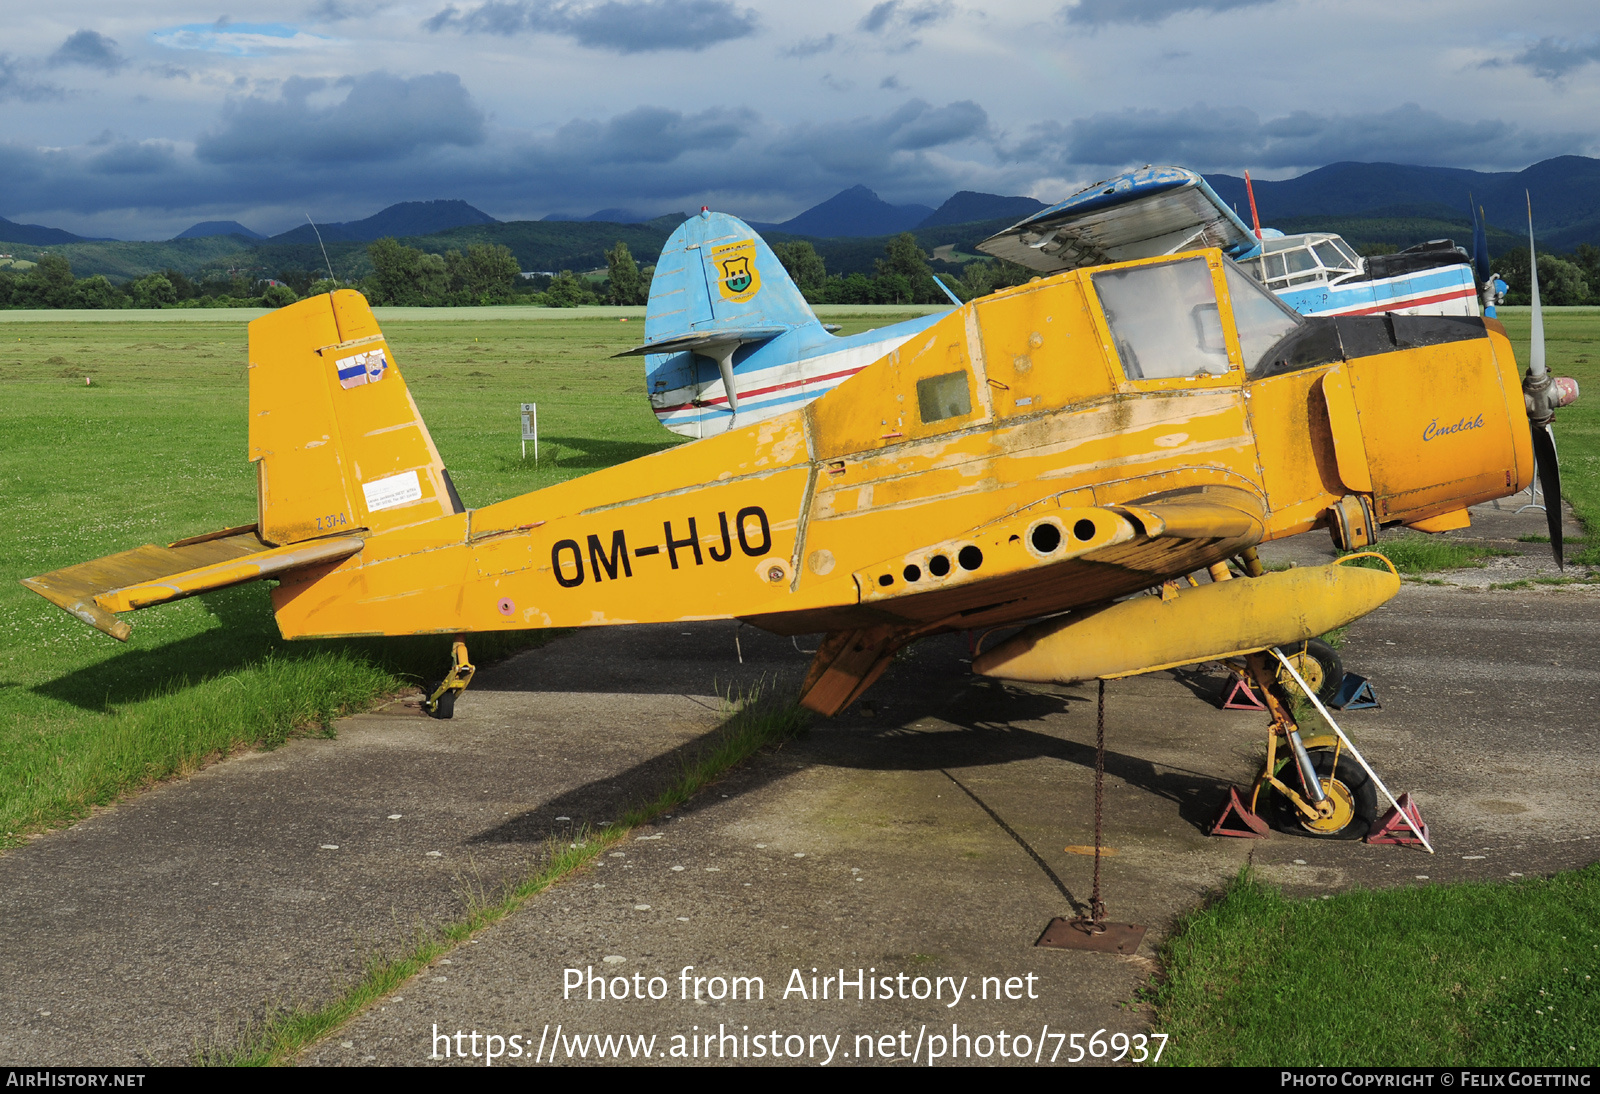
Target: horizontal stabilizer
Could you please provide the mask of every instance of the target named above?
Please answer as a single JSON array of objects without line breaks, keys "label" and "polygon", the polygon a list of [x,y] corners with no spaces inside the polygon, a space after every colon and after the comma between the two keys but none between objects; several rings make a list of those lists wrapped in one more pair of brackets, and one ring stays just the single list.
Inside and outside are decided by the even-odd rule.
[{"label": "horizontal stabilizer", "polygon": [[361,551],[362,538],[344,537],[310,541],[274,549],[260,539],[254,524],[181,540],[166,547],[147,545],[23,580],[21,584],[110,636],[126,642],[132,628],[113,613],[142,608],[323,563],[339,561]]},{"label": "horizontal stabilizer", "polygon": [[785,332],[792,328],[785,326],[765,326],[767,327],[725,328],[682,335],[643,344],[612,356],[616,357],[637,356],[652,354],[671,354],[689,351],[705,351],[711,348],[765,341]]}]

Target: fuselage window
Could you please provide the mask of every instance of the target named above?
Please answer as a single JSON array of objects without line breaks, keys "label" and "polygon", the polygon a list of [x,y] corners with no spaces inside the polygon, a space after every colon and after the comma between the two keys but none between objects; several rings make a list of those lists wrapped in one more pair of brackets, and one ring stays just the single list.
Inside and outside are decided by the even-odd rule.
[{"label": "fuselage window", "polygon": [[966,372],[960,371],[925,378],[916,382],[920,417],[924,424],[964,416],[971,414],[971,404]]},{"label": "fuselage window", "polygon": [[1124,370],[1129,380],[1222,375],[1228,367],[1223,331],[1210,272],[1203,259],[1187,259],[1175,262],[1108,271],[1091,275]]}]

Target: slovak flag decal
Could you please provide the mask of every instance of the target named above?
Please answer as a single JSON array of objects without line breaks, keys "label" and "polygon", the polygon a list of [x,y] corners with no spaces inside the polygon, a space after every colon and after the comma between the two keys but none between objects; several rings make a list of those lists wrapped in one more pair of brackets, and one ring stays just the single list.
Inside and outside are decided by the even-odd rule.
[{"label": "slovak flag decal", "polygon": [[339,381],[342,387],[347,389],[370,383],[376,383],[384,377],[388,365],[384,349],[380,347],[340,359],[335,363]]}]

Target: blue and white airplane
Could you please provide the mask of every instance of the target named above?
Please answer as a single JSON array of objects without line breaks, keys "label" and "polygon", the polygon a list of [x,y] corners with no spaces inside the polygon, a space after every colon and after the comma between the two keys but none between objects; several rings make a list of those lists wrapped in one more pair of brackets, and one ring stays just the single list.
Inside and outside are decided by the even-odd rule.
[{"label": "blue and white airplane", "polygon": [[843,338],[821,323],[774,253],[757,233],[737,217],[704,209],[673,231],[657,261],[646,315],[644,344],[627,353],[646,356],[646,381],[651,405],[659,421],[674,433],[693,438],[715,435],[738,425],[748,425],[814,400],[940,320],[940,312]]},{"label": "blue and white airplane", "polygon": [[1048,275],[1084,266],[1156,256],[1210,246],[1219,247],[1295,310],[1307,315],[1354,315],[1383,313],[1475,316],[1479,314],[1473,259],[1449,240],[1435,240],[1395,254],[1360,258],[1339,235],[1323,232],[1288,235],[1273,229],[1252,230],[1196,172],[1172,166],[1149,166],[1097,183],[985,240],[978,249]]},{"label": "blue and white airplane", "polygon": [[[627,353],[646,356],[646,383],[652,408],[663,426],[694,439],[748,425],[812,401],[939,321],[940,312],[843,338],[821,323],[766,242],[738,217],[703,209],[673,232],[658,259],[646,314],[645,343]],[[1475,316],[1479,314],[1473,259],[1448,240],[1434,241],[1391,255],[1361,258],[1337,234],[1252,231],[1197,173],[1176,167],[1146,167],[1094,185],[984,241],[979,249],[1045,274],[1214,246],[1220,248],[1292,308],[1305,315],[1415,314]],[[1474,244],[1489,315],[1495,298],[1480,227]]]}]

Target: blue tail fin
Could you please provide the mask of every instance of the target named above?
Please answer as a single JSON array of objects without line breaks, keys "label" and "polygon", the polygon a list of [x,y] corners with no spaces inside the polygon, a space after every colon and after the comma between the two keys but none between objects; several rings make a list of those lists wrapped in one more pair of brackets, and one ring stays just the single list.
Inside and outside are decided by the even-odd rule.
[{"label": "blue tail fin", "polygon": [[646,382],[653,406],[657,408],[694,401],[714,385],[727,394],[730,408],[737,417],[738,383],[734,368],[757,347],[788,332],[813,327],[807,334],[823,335],[823,329],[808,303],[765,241],[743,221],[730,215],[703,210],[674,230],[657,261],[645,322],[646,342],[628,353],[646,356]]}]

